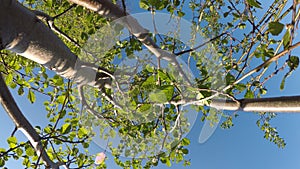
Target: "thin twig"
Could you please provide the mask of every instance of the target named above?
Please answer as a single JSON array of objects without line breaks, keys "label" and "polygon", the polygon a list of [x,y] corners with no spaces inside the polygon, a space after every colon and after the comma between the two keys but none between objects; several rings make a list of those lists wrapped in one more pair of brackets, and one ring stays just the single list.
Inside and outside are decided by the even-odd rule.
[{"label": "thin twig", "polygon": [[300,46],[300,42],[297,42],[297,43],[289,47],[278,54],[272,57],[260,65],[250,71],[238,79],[230,85],[229,85],[222,90],[223,91],[225,91],[229,89],[240,82],[254,73],[258,72],[259,71],[263,68],[267,66],[273,62],[277,60],[283,56],[299,46]]}]

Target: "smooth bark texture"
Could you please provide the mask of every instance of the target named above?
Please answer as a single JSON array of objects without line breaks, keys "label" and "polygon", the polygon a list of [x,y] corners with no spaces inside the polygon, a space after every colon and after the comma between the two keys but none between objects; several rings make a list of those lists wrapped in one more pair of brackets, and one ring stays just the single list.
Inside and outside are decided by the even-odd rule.
[{"label": "smooth bark texture", "polygon": [[228,100],[227,101],[221,100],[213,100],[210,105],[210,106],[218,109],[227,110],[237,111],[254,112],[300,112],[300,96],[287,96],[285,97],[261,98],[253,99],[241,99],[236,101]]},{"label": "smooth bark texture", "polygon": [[97,87],[102,87],[104,83],[110,84],[110,76],[103,73],[104,69],[92,64],[83,62],[74,54],[70,50],[47,26],[36,17],[34,13],[14,0],[0,0],[0,37],[1,47],[7,49],[45,66],[63,77],[70,79],[74,79],[74,81],[80,85],[82,84],[86,84]]},{"label": "smooth bark texture", "polygon": [[40,137],[33,127],[23,114],[17,105],[5,83],[3,79],[1,73],[0,75],[0,101],[3,107],[14,123],[18,129],[22,131],[22,132],[28,139],[35,150],[38,156],[40,156],[43,161],[44,161],[45,165],[54,169],[58,169],[60,165],[61,164],[55,163],[50,159],[45,150],[43,145],[42,145]]}]

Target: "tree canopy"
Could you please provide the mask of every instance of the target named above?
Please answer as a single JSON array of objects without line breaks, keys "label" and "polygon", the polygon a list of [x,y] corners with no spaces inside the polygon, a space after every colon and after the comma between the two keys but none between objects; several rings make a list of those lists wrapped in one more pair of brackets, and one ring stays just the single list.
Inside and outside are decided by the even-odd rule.
[{"label": "tree canopy", "polygon": [[[296,37],[299,21],[300,13],[298,0],[276,0],[268,2],[260,2],[256,0],[233,0],[195,1],[163,0],[159,1],[143,0],[134,2],[123,0],[118,1],[102,0],[0,0],[0,70],[2,75],[0,79],[0,101],[16,126],[7,141],[9,148],[0,148],[0,166],[4,168],[7,160],[22,160],[25,168],[38,168],[42,166],[53,168],[106,168],[104,153],[90,154],[87,150],[92,141],[100,140],[101,146],[112,154],[116,163],[123,168],[149,168],[162,164],[170,166],[174,163],[181,163],[185,166],[191,163],[185,156],[190,152],[187,148],[191,141],[185,137],[194,123],[195,115],[199,114],[202,121],[209,120],[212,126],[218,124],[222,116],[221,127],[227,129],[233,126],[233,119],[245,111],[257,113],[257,127],[265,133],[264,137],[283,149],[286,143],[269,121],[279,112],[300,112],[300,96],[287,96],[268,98],[263,97],[268,91],[268,80],[279,74],[284,74],[282,80],[279,84],[280,89],[284,91],[286,79],[298,68],[299,58],[294,51],[300,44]],[[8,88],[13,90],[33,104],[40,98],[45,98],[44,103],[48,125],[33,126],[23,114],[24,110],[18,106]],[[28,142],[20,142],[14,134],[19,129],[28,138]]]}]

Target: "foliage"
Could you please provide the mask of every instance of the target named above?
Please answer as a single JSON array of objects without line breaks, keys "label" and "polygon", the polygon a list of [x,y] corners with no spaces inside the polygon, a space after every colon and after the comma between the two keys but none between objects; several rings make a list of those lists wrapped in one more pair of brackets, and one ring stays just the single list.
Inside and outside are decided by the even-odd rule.
[{"label": "foliage", "polygon": [[[123,81],[130,84],[130,88],[123,92],[106,89],[108,93],[113,94],[126,109],[119,109],[101,96],[102,90],[84,86],[84,97],[93,110],[84,107],[78,97],[80,93],[72,82],[52,73],[42,66],[7,51],[1,51],[0,70],[5,77],[7,85],[28,99],[29,103],[34,103],[41,95],[46,97],[44,105],[49,123],[44,127],[36,126],[36,130],[40,135],[47,152],[52,160],[65,162],[72,167],[94,167],[94,158],[87,150],[94,135],[94,128],[98,125],[103,141],[118,137],[122,140],[117,146],[108,141],[108,147],[112,153],[116,164],[124,168],[149,168],[160,163],[170,166],[175,162],[189,165],[189,160],[185,158],[189,152],[187,148],[191,141],[183,136],[189,129],[188,119],[180,115],[180,106],[170,102],[180,101],[184,97],[203,99],[204,104],[193,108],[202,114],[202,120],[207,119],[216,123],[218,112],[214,112],[205,106],[210,102],[204,100],[218,91],[228,98],[258,98],[267,93],[267,81],[281,71],[288,68],[280,85],[280,89],[284,89],[285,79],[299,66],[299,57],[290,53],[276,64],[270,64],[238,83],[233,84],[238,80],[251,70],[252,64],[257,65],[277,55],[280,51],[287,50],[293,43],[295,25],[283,29],[286,25],[291,24],[286,20],[293,11],[286,0],[274,0],[266,9],[262,9],[263,4],[256,0],[239,1],[241,0],[190,1],[168,0],[157,1],[153,0],[139,0],[139,7],[145,11],[170,13],[173,17],[186,18],[192,22],[191,45],[184,44],[180,40],[152,33],[152,36],[162,49],[167,50],[182,58],[186,57],[194,62],[197,75],[195,79],[196,87],[187,87],[181,83],[184,79],[174,70],[159,69],[148,64],[138,73]],[[122,59],[124,54],[129,57],[136,57],[135,53],[144,50],[141,43],[134,37],[119,40],[108,49],[96,47],[102,44],[82,48],[89,38],[96,35],[100,39],[106,35],[96,32],[109,23],[106,19],[80,6],[73,6],[67,1],[46,0],[42,1],[24,0],[22,4],[33,9],[42,11],[51,16],[58,16],[55,20],[55,25],[77,43],[75,44],[62,36],[58,35],[76,55],[85,60],[107,68],[112,71],[118,70],[113,61],[117,59]],[[28,168],[43,165],[28,142],[20,142],[13,136],[7,139],[9,149],[0,148],[0,167],[5,166],[5,162],[11,159],[23,159],[23,165]],[[264,137],[280,147],[285,147],[284,141],[279,135],[275,128],[270,126],[270,121],[274,114],[258,113],[258,127],[265,133]],[[187,50],[195,48],[199,45],[194,38],[197,33],[208,39],[208,44],[201,50]],[[238,115],[234,112],[229,114],[221,114],[226,119],[220,127],[229,128],[233,126],[232,119]],[[115,29],[117,34],[123,31],[123,27],[116,25]],[[222,89],[232,84],[234,85],[224,92]],[[121,156],[134,157],[129,160],[124,160]],[[207,58],[207,54],[211,54],[211,63]],[[107,168],[105,164],[97,167]],[[92,112],[98,112],[97,116]]]}]

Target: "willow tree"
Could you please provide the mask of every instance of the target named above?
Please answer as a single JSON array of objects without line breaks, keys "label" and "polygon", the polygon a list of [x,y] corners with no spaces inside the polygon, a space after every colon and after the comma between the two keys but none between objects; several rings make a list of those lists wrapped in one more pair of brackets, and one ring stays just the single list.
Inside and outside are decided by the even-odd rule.
[{"label": "willow tree", "polygon": [[[189,152],[186,148],[190,141],[184,137],[190,126],[182,108],[188,105],[203,115],[202,120],[218,121],[218,114],[225,117],[221,127],[229,128],[233,125],[232,120],[236,113],[224,114],[220,110],[259,112],[258,126],[265,132],[265,137],[280,147],[286,145],[269,123],[275,112],[300,112],[300,96],[285,96],[273,98],[261,98],[267,91],[266,82],[284,69],[288,69],[279,88],[284,89],[285,79],[298,67],[299,58],[292,52],[300,43],[295,41],[295,33],[300,15],[296,0],[289,2],[285,0],[268,2],[268,8],[263,10],[260,2],[251,0],[241,1],[206,1],[202,2],[170,0],[157,1],[143,0],[139,2],[140,7],[153,16],[153,24],[155,28],[155,16],[160,11],[168,13],[171,18],[178,20],[188,18],[191,24],[189,44],[183,43],[182,39],[149,31],[126,11],[127,2],[123,1],[115,3],[107,0],[34,1],[30,0],[21,1],[1,0],[0,17],[1,72],[4,78],[0,78],[1,94],[1,103],[19,130],[27,136],[29,142],[18,142],[14,133],[7,139],[10,149],[0,149],[0,166],[4,166],[9,158],[22,159],[25,166],[33,168],[42,165],[52,168],[93,167],[94,163],[92,156],[81,149],[87,149],[92,139],[99,136],[108,141],[107,145],[115,159],[116,163],[122,167],[147,168],[163,163],[170,166],[172,162],[183,162],[184,166],[190,163],[183,157]],[[33,127],[23,114],[22,109],[17,106],[7,86],[17,91],[20,96],[25,94],[32,104],[40,94],[48,97],[44,104],[49,122],[46,127]],[[141,70],[131,65],[116,65],[114,61],[126,57],[141,61]],[[186,57],[187,66],[195,65],[196,78],[190,75],[178,60]],[[150,52],[144,55],[153,55],[157,62],[151,66],[152,59],[148,60],[137,54],[146,49]],[[201,42],[197,41],[197,33],[208,39]],[[122,39],[120,35],[128,29],[130,36]],[[168,61],[168,69],[161,67],[161,61]],[[124,162],[119,157],[123,155],[132,159]],[[119,143],[115,145],[109,141],[118,138]],[[94,39],[92,45],[84,47],[89,40]],[[107,39],[114,43],[106,49]],[[252,63],[259,63],[257,67],[250,69]],[[100,129],[100,134],[95,136],[95,128]],[[105,167],[105,163],[101,163],[100,168]],[[171,33],[176,34],[180,27]],[[258,13],[262,10],[264,15]],[[113,35],[107,36],[111,31]],[[103,29],[108,25],[108,29]]]}]

